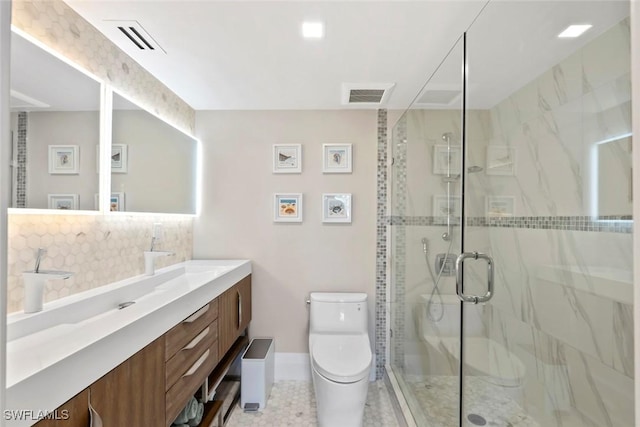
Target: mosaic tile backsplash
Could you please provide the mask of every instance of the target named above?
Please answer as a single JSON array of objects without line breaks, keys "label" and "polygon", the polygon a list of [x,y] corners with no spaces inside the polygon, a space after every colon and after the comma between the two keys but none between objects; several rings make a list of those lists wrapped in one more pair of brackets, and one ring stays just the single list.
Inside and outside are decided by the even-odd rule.
[{"label": "mosaic tile backsplash", "polygon": [[193,218],[188,216],[154,215],[100,215],[10,214],[8,232],[8,313],[23,310],[23,290],[22,271],[34,270],[37,248],[45,248],[47,252],[41,263],[41,268],[75,272],[68,280],[51,280],[45,290],[45,303],[50,301],[144,273],[143,251],[149,249],[153,223],[163,223],[163,238],[156,246],[156,250],[167,250],[175,252],[174,256],[157,259],[156,266],[160,268],[191,259],[193,243]]}]

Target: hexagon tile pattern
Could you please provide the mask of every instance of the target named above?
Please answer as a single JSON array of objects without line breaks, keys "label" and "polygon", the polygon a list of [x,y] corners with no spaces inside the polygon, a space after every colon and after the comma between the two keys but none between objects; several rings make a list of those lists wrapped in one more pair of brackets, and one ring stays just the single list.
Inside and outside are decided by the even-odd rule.
[{"label": "hexagon tile pattern", "polygon": [[7,309],[9,313],[23,310],[24,299],[22,272],[34,269],[37,249],[42,247],[48,251],[41,262],[41,268],[75,272],[68,280],[50,280],[45,291],[45,303],[53,300],[144,273],[143,251],[150,247],[153,223],[163,223],[163,239],[155,246],[159,250],[169,250],[175,252],[175,256],[159,258],[155,265],[159,268],[192,259],[193,235],[193,217],[170,215],[165,216],[115,215],[85,215],[9,214],[8,229],[8,282]]},{"label": "hexagon tile pattern", "polygon": [[143,107],[188,133],[193,134],[195,130],[195,111],[185,102],[108,39],[99,31],[61,0],[12,0],[12,24],[99,78],[104,80],[139,103]]}]

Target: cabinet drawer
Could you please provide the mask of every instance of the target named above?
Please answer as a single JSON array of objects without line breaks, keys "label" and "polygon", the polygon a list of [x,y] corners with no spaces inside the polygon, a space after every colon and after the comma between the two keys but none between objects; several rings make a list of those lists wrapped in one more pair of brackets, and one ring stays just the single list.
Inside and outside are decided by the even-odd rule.
[{"label": "cabinet drawer", "polygon": [[198,360],[201,355],[217,341],[218,333],[217,320],[214,320],[211,324],[206,327],[199,334],[183,347],[172,357],[166,363],[166,390],[170,389],[180,377]]},{"label": "cabinet drawer", "polygon": [[165,343],[165,360],[169,360],[173,356],[191,341],[206,327],[218,318],[218,301],[215,299],[200,309],[167,332]]},{"label": "cabinet drawer", "polygon": [[193,364],[187,366],[183,371],[184,373],[178,378],[173,386],[166,392],[166,424],[170,425],[186,404],[188,400],[198,389],[219,361],[218,352],[218,343],[216,339],[207,349],[202,352]]}]

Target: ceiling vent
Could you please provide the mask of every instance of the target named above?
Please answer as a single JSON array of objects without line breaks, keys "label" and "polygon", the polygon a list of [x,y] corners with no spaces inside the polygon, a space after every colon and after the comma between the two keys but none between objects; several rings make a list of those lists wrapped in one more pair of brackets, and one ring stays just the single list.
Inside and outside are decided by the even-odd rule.
[{"label": "ceiling vent", "polygon": [[107,22],[115,28],[119,32],[121,37],[123,37],[137,49],[144,51],[158,51],[166,54],[166,52],[155,40],[142,26],[137,20],[107,20]]},{"label": "ceiling vent", "polygon": [[35,99],[17,91],[11,89],[10,94],[10,109],[13,111],[31,111],[37,109],[45,109],[50,107],[50,105],[43,102]]},{"label": "ceiling vent", "polygon": [[386,103],[390,95],[395,83],[342,83],[342,105],[350,105],[358,107],[365,107],[369,106],[374,107],[380,107]]},{"label": "ceiling vent", "polygon": [[450,107],[460,99],[461,93],[459,85],[430,84],[420,95],[416,101],[416,105],[435,108],[439,107],[446,108]]}]

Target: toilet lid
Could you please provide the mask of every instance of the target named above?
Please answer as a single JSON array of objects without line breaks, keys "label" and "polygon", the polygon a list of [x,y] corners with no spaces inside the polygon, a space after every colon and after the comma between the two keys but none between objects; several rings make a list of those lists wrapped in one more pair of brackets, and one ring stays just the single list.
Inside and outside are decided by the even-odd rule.
[{"label": "toilet lid", "polygon": [[313,366],[321,375],[335,382],[348,383],[355,382],[360,380],[368,375],[372,360],[372,356],[369,339],[366,334],[350,335],[319,335],[315,337],[311,351],[311,355]]}]

